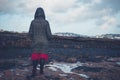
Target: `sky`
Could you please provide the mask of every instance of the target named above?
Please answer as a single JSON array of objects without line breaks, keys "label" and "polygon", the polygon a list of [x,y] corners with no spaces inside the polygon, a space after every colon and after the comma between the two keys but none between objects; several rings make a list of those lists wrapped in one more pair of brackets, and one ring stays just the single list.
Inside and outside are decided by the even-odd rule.
[{"label": "sky", "polygon": [[104,34],[120,34],[120,4],[119,6],[120,0],[0,0],[0,30],[14,31],[17,32],[27,32],[29,31],[29,27],[31,22],[34,18],[34,16],[35,12],[38,7],[42,7],[44,9],[46,17],[47,20],[49,21],[51,30],[53,34],[59,32],[67,32],[79,34],[84,35],[92,36]]}]

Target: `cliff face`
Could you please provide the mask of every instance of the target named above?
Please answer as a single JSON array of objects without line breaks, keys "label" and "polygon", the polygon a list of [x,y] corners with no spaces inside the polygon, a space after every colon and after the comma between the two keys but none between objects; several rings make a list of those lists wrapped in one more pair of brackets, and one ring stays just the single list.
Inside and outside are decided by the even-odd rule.
[{"label": "cliff face", "polygon": [[[51,59],[53,56],[55,60],[56,57],[56,59],[60,59],[64,57],[64,58],[69,56],[78,58],[82,56],[86,57],[95,55],[99,56],[98,55],[117,56],[120,56],[120,40],[108,39],[89,38],[75,37],[56,36],[54,36],[54,37],[50,42],[49,52]],[[28,38],[27,33],[20,33],[4,32],[0,32],[0,56],[1,56],[0,58],[4,58],[4,57],[8,58],[24,56],[29,56],[31,53],[30,47],[31,43],[30,39]]]},{"label": "cliff face", "polygon": [[0,48],[23,48],[21,47],[26,48],[28,48],[30,45],[30,39],[28,38],[26,33],[19,33],[5,32],[0,32]]}]

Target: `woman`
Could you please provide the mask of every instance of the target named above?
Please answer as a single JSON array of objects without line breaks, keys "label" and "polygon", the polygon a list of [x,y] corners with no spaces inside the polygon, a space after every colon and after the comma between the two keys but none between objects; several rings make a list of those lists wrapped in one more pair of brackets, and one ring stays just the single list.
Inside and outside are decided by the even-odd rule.
[{"label": "woman", "polygon": [[45,61],[46,60],[48,59],[48,55],[46,54],[47,52],[48,42],[52,37],[52,36],[50,28],[49,23],[45,18],[45,14],[43,9],[41,8],[37,8],[36,12],[35,13],[34,19],[31,23],[29,31],[29,35],[31,40],[32,40],[32,52],[33,52],[31,57],[33,64],[32,76],[33,78],[36,74],[36,68],[39,63],[40,65],[40,73],[43,74],[43,70]]}]

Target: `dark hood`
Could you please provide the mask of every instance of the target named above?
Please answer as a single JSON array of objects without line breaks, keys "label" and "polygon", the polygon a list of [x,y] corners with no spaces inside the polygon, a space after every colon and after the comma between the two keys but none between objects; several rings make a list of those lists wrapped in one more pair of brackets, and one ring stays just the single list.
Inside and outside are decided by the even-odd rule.
[{"label": "dark hood", "polygon": [[36,10],[34,18],[37,19],[41,18],[45,19],[45,14],[43,8],[39,7],[41,8],[37,8],[37,10]]}]

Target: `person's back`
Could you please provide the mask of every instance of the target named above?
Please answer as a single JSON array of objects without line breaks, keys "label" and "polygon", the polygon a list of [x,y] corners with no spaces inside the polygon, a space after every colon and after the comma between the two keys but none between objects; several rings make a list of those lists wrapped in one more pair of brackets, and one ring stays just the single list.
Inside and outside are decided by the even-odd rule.
[{"label": "person's back", "polygon": [[47,24],[48,25],[47,21],[41,18],[42,19],[36,19],[32,21],[33,31],[34,32],[33,35],[33,41],[38,42],[36,43],[41,42],[47,42],[48,41],[47,34],[47,30],[46,32],[47,28]]},{"label": "person's back", "polygon": [[[44,12],[42,8],[38,8],[36,11],[34,20],[32,21],[30,27],[29,34],[32,40],[32,45],[34,53],[35,52],[46,52],[47,49],[46,50],[45,48],[47,48],[48,43],[48,41],[51,37],[52,36],[51,33],[50,27],[48,22],[49,21],[45,20],[45,16]],[[44,49],[43,48],[44,46]]]},{"label": "person's back", "polygon": [[32,40],[32,52],[31,59],[33,63],[33,69],[31,77],[34,77],[36,74],[36,68],[39,63],[40,65],[40,73],[43,74],[43,70],[44,66],[46,60],[48,60],[48,53],[47,55],[48,51],[47,53],[48,45],[48,40],[52,38],[52,36],[49,24],[47,20],[45,19],[45,15],[43,9],[41,8],[37,8],[36,12],[35,13],[34,20],[32,20],[29,31],[29,35],[31,40]]}]

